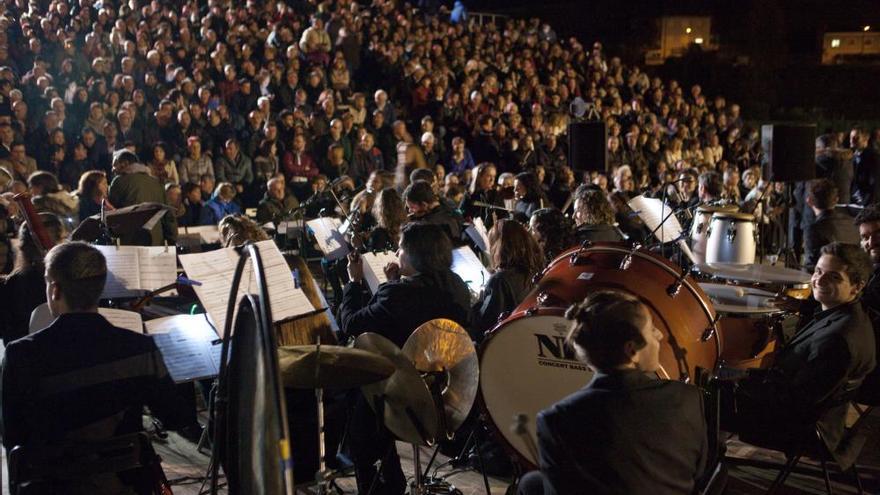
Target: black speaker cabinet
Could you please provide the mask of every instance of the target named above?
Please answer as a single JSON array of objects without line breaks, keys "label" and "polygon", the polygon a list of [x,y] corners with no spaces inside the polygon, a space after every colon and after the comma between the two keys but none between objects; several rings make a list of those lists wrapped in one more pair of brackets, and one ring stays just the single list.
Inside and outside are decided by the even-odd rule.
[{"label": "black speaker cabinet", "polygon": [[569,166],[576,172],[593,171],[606,172],[606,166],[607,134],[605,122],[578,122],[569,124],[568,130],[569,144]]},{"label": "black speaker cabinet", "polygon": [[762,126],[761,138],[764,155],[764,176],[770,180],[783,182],[798,181],[807,181],[815,178],[815,150],[816,124],[772,124]]}]

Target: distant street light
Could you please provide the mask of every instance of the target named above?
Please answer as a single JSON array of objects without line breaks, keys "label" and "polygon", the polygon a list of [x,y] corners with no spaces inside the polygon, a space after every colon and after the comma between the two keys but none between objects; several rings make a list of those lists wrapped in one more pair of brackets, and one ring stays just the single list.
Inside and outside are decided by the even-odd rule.
[{"label": "distant street light", "polygon": [[692,30],[692,28],[688,27],[687,27],[685,31],[687,35],[688,34],[691,34]]},{"label": "distant street light", "polygon": [[697,44],[703,44],[704,41],[703,38],[698,38],[700,37],[696,38],[695,38],[694,42]]},{"label": "distant street light", "polygon": [[866,25],[863,27],[863,31],[868,32],[866,31],[870,31],[871,27],[870,25]]}]

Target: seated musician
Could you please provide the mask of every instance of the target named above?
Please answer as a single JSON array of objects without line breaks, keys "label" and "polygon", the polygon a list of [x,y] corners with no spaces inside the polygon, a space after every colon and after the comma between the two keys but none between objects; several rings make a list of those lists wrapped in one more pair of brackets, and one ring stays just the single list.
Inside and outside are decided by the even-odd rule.
[{"label": "seated musician", "polygon": [[540,247],[522,224],[508,219],[500,219],[489,232],[491,266],[494,272],[486,283],[483,293],[473,309],[472,316],[472,337],[478,342],[482,341],[484,333],[494,327],[502,313],[509,313],[525,298],[532,286],[532,278],[544,267],[544,258]]},{"label": "seated musician", "polygon": [[722,419],[722,429],[738,433],[745,442],[781,447],[810,440],[817,426],[829,450],[845,470],[853,459],[840,449],[846,418],[847,402],[864,378],[875,366],[875,339],[871,324],[858,298],[871,273],[870,258],[857,245],[833,243],[823,247],[811,280],[812,295],[822,307],[794,336],[782,350],[777,352],[773,366],[764,372],[752,372],[735,387],[735,404],[727,404]]},{"label": "seated musician", "polygon": [[[349,258],[348,272],[351,280],[345,287],[339,313],[339,322],[343,334],[353,337],[365,332],[377,332],[402,348],[410,334],[420,325],[435,318],[448,318],[467,328],[470,301],[467,287],[460,277],[451,271],[452,245],[440,226],[423,223],[410,223],[402,229],[398,252],[399,264],[391,264],[384,270],[390,281],[381,285],[372,297],[364,280],[362,258],[353,256]],[[359,493],[403,494],[405,487],[405,481],[390,432],[377,426],[377,420],[364,399],[359,396],[349,429],[351,451],[355,465]],[[382,476],[377,478],[375,490],[371,492],[370,487],[376,472],[375,462],[383,458]]]},{"label": "seated musician", "polygon": [[577,227],[575,233],[579,244],[585,241],[596,242],[607,241],[614,242],[623,241],[622,233],[614,226],[614,213],[604,192],[595,186],[583,184],[575,191],[574,210],[574,219]]},{"label": "seated musician", "polygon": [[[19,238],[21,242],[15,257],[16,263],[14,270],[6,279],[0,282],[0,336],[6,345],[15,340],[28,334],[29,322],[32,311],[46,301],[43,259],[38,242],[26,222],[19,227]],[[39,213],[38,216],[52,244],[58,244],[67,237],[67,230],[59,217],[52,213]]]},{"label": "seated musician", "polygon": [[880,317],[880,205],[875,204],[862,210],[855,221],[858,228],[862,248],[871,258],[873,265],[873,271],[863,292],[862,300],[866,308],[873,312],[875,317]]},{"label": "seated musician", "polygon": [[813,212],[814,216],[811,220],[804,219],[806,224],[804,230],[804,269],[808,272],[812,272],[819,257],[821,248],[830,242],[858,243],[858,233],[853,224],[852,217],[845,213],[836,210],[835,206],[839,199],[838,189],[830,179],[816,179],[807,184],[806,204]]},{"label": "seated musician", "polygon": [[[57,318],[49,327],[9,344],[2,367],[2,433],[4,446],[9,449],[19,445],[32,449],[65,442],[99,441],[142,430],[142,413],[144,404],[171,429],[184,424],[185,420],[166,398],[174,396],[173,383],[152,338],[110,325],[96,310],[107,276],[106,261],[101,253],[86,243],[73,242],[55,246],[47,255],[45,261],[46,295],[51,313]],[[58,493],[133,493],[152,493],[148,480],[136,473],[128,472],[85,483],[101,488],[94,492],[81,485],[59,487]],[[129,491],[111,487],[130,486]]]},{"label": "seated musician", "polygon": [[533,213],[529,223],[529,231],[540,246],[545,257],[545,266],[563,252],[577,244],[574,232],[574,223],[560,211],[554,208],[543,208]]},{"label": "seated musician", "polygon": [[417,180],[409,185],[405,190],[403,196],[410,215],[410,220],[438,225],[442,228],[454,245],[459,245],[463,229],[461,216],[455,211],[449,208],[445,203],[441,202],[431,183],[423,180]]},{"label": "seated musician", "polygon": [[593,294],[581,303],[572,306],[565,316],[575,321],[567,337],[579,357],[597,373],[586,387],[538,414],[537,422],[540,472],[529,473],[520,484],[520,494],[653,494],[690,494],[703,473],[707,457],[707,433],[701,393],[697,388],[680,382],[657,379],[655,373],[659,367],[659,348],[663,335],[653,324],[651,315],[643,304],[630,295],[615,291],[602,291]]}]

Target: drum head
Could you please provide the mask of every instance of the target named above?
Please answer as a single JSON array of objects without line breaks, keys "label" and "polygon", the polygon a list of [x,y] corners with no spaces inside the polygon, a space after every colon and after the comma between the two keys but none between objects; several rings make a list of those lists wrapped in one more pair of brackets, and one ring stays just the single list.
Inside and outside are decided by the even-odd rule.
[{"label": "drum head", "polygon": [[748,315],[769,314],[777,313],[781,311],[769,302],[776,296],[771,292],[759,289],[725,284],[704,282],[699,284],[712,302],[717,313],[728,315],[733,314]]},{"label": "drum head", "polygon": [[781,267],[757,264],[745,265],[729,263],[706,263],[696,265],[696,269],[701,273],[714,277],[726,280],[743,281],[757,283],[774,283],[787,286],[804,287],[809,287],[810,275],[801,271]]},{"label": "drum head", "polygon": [[[593,374],[586,365],[578,361],[571,350],[566,349],[563,342],[572,322],[564,318],[562,308],[545,308],[532,315],[520,313],[511,317],[495,329],[481,347],[480,371],[480,395],[482,404],[498,434],[523,463],[533,468],[537,465],[536,417],[538,413],[588,384]],[[513,427],[519,417],[524,427],[524,433],[515,433]]]}]

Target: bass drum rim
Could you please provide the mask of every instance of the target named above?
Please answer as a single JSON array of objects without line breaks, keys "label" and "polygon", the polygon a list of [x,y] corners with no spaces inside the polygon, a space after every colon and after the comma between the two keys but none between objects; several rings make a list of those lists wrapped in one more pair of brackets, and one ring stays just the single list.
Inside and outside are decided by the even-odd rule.
[{"label": "bass drum rim", "polygon": [[[497,337],[505,326],[515,321],[533,316],[554,316],[564,319],[566,308],[554,307],[544,307],[521,311],[517,311],[500,322],[487,333],[485,339],[479,347],[478,352],[481,373],[480,374],[478,392],[476,402],[486,420],[485,423],[491,434],[502,446],[517,466],[522,467],[527,471],[538,469],[538,462],[533,462],[510,442],[502,429],[496,421],[492,412],[489,408],[484,395],[484,379],[486,375],[483,369],[484,355],[493,338]],[[533,438],[537,438],[537,417],[532,419],[535,429]],[[579,387],[585,387],[593,377],[591,377]],[[513,418],[508,418],[508,421],[513,421]],[[539,449],[536,441],[535,448]],[[552,406],[551,404],[541,409]]]}]

